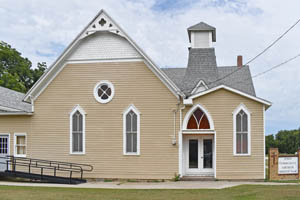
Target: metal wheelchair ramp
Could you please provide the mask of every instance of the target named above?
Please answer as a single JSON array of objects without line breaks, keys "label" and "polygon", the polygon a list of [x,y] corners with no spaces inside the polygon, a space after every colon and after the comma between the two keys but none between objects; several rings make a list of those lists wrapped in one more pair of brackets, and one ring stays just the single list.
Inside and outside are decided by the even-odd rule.
[{"label": "metal wheelchair ramp", "polygon": [[[13,177],[18,177],[28,179],[31,181],[35,181],[51,183],[72,184],[78,184],[87,182],[83,177],[83,172],[89,172],[93,170],[93,166],[85,164],[72,163],[56,161],[27,158],[10,156],[1,157],[2,162],[0,164],[6,165],[6,170],[0,173],[0,175],[4,176]],[[64,176],[57,174],[63,172]],[[74,174],[77,175],[77,177],[74,177]],[[44,172],[47,171],[47,173]]]}]

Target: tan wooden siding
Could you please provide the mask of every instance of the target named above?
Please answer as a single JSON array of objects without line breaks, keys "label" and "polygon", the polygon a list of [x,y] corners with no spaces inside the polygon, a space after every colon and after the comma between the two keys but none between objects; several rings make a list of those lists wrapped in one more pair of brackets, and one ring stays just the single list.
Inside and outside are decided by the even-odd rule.
[{"label": "tan wooden siding", "polygon": [[[178,147],[172,145],[173,129],[173,110],[176,109],[177,99],[147,67],[143,62],[121,62],[115,63],[71,64],[66,66],[35,102],[35,114],[32,118],[32,130],[30,140],[29,156],[39,158],[50,159],[91,164],[94,166],[94,171],[85,176],[93,178],[137,178],[141,179],[158,178],[174,178],[174,173],[178,173]],[[123,155],[123,130],[122,113],[132,103],[141,112],[140,151],[140,156],[129,156]],[[70,145],[69,114],[78,103],[86,112],[86,155],[69,155]],[[101,104],[94,99],[93,92],[94,87],[100,80],[107,80],[113,83],[115,88],[115,95],[112,101],[106,104]]]},{"label": "tan wooden siding", "polygon": [[[198,103],[205,107],[210,114],[214,122],[217,140],[216,143],[216,154],[217,179],[264,179],[264,146],[263,142],[264,137],[263,122],[263,105],[254,101],[228,91],[223,89],[217,91],[198,98],[194,100],[194,105]],[[233,156],[233,111],[242,103],[248,108],[251,113],[251,156]],[[187,107],[184,111],[184,115],[191,108]]]},{"label": "tan wooden siding", "polygon": [[[9,133],[10,137],[10,155],[14,155],[14,134],[17,133],[25,133],[28,135],[31,131],[31,116],[0,116],[0,134],[3,133]],[[27,143],[27,147],[29,145],[31,145]]]}]

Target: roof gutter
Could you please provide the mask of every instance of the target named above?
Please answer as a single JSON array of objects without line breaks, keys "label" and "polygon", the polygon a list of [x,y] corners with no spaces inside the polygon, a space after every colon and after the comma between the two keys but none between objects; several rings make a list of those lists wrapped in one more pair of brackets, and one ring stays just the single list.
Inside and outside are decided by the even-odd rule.
[{"label": "roof gutter", "polygon": [[0,113],[0,116],[18,116],[16,115],[25,116],[30,116],[34,114],[34,113],[29,112],[31,113],[23,112],[6,112],[8,113],[4,112],[2,113]]}]

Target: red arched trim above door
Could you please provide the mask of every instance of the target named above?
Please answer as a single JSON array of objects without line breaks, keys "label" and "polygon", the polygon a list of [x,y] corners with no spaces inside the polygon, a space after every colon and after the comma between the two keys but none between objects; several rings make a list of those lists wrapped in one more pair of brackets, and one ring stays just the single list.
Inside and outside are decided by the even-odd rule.
[{"label": "red arched trim above door", "polygon": [[191,116],[189,120],[187,125],[187,129],[210,129],[210,126],[209,121],[207,117],[203,111],[199,108],[197,108]]}]

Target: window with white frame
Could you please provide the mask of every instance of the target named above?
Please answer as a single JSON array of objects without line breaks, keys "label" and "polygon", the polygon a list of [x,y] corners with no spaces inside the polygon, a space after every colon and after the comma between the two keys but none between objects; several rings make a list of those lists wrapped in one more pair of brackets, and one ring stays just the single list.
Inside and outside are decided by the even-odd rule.
[{"label": "window with white frame", "polygon": [[108,81],[101,81],[95,85],[94,90],[94,96],[97,101],[104,104],[110,102],[114,96],[115,90],[114,92],[114,87],[112,83]]},{"label": "window with white frame", "polygon": [[250,135],[250,115],[249,111],[245,108],[246,107],[242,105],[235,111],[234,116],[234,154],[237,155],[250,155],[250,148],[251,150],[250,143],[251,138]]},{"label": "window with white frame", "polygon": [[14,142],[14,155],[17,156],[26,157],[26,149],[27,151],[26,142],[27,142],[26,139],[26,134],[24,133],[17,133],[16,135],[15,133]]},{"label": "window with white frame", "polygon": [[85,113],[80,106],[76,106],[70,115],[70,120],[71,144],[71,153],[74,154],[84,154],[85,152]]},{"label": "window with white frame", "polygon": [[124,129],[124,136],[123,134],[124,142],[123,141],[124,148],[123,146],[124,154],[127,155],[139,155],[139,148],[140,122],[140,114],[138,110],[132,105],[123,113]]}]

